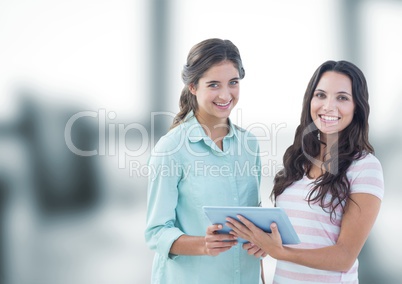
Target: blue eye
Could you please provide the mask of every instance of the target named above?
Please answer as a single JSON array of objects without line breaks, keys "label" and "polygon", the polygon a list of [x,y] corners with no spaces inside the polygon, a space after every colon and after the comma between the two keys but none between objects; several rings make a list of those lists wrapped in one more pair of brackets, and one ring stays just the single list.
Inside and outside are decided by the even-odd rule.
[{"label": "blue eye", "polygon": [[219,87],[218,86],[218,84],[216,83],[211,83],[213,84],[209,84],[208,87],[215,88]]},{"label": "blue eye", "polygon": [[236,80],[234,81],[230,81],[230,83],[228,84],[232,85],[236,85],[240,82]]}]

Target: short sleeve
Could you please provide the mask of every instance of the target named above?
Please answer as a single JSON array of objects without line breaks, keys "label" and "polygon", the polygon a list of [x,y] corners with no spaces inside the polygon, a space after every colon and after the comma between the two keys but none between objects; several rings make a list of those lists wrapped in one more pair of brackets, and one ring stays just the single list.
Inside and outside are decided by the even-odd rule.
[{"label": "short sleeve", "polygon": [[379,160],[372,154],[368,154],[362,158],[355,161],[350,167],[348,172],[349,178],[351,185],[351,194],[358,193],[366,193],[371,194],[377,197],[382,200],[384,196],[384,183],[383,172],[381,164]]}]

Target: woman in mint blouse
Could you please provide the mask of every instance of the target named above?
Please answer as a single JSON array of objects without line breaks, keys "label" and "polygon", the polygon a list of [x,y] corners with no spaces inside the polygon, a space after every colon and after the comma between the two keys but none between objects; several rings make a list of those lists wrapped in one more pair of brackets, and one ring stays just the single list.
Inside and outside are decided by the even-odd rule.
[{"label": "woman in mint blouse", "polygon": [[155,174],[149,177],[147,220],[145,235],[148,246],[155,251],[152,273],[152,283],[168,283],[181,284],[195,283],[210,284],[217,283],[244,284],[261,283],[259,254],[250,255],[237,242],[235,237],[229,234],[217,234],[220,225],[211,225],[202,210],[202,206],[259,206],[260,200],[259,189],[261,174],[258,140],[251,133],[233,124],[228,117],[239,100],[240,80],[244,78],[245,73],[238,49],[230,40],[208,39],[195,45],[188,54],[187,63],[182,70],[182,78],[185,85],[180,98],[180,111],[175,118],[170,131],[157,142],[149,160],[149,165]]}]

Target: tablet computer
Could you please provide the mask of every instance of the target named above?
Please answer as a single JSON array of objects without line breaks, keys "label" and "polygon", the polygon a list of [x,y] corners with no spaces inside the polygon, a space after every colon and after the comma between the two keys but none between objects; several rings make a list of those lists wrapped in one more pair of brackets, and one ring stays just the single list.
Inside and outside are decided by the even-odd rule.
[{"label": "tablet computer", "polygon": [[[277,224],[279,232],[280,232],[283,244],[297,244],[301,242],[291,223],[288,216],[282,208],[276,207],[272,208],[262,207],[233,207],[211,206],[203,206],[203,209],[211,224],[222,224],[223,228],[217,232],[222,233],[228,233],[232,229],[225,225],[227,217],[230,217],[239,221],[239,220],[236,216],[240,214],[252,222],[258,227],[266,232],[271,232],[270,225],[273,221]],[[241,238],[237,238],[240,243],[248,242]]]}]

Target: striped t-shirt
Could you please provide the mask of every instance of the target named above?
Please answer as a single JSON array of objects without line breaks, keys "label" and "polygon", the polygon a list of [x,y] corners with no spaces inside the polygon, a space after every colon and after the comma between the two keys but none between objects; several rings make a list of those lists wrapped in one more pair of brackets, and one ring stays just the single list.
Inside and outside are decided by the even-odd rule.
[{"label": "striped t-shirt", "polygon": [[[288,215],[301,241],[299,245],[293,245],[293,247],[304,248],[309,249],[330,246],[336,244],[340,231],[342,216],[341,208],[337,207],[336,212],[335,220],[331,222],[329,213],[325,212],[316,202],[309,205],[306,198],[312,187],[312,180],[305,175],[301,180],[295,182],[284,191],[276,200],[276,206],[284,209]],[[273,283],[283,283],[287,284],[302,283],[358,283],[358,261],[357,259],[350,270],[346,272],[330,271],[315,269],[285,261],[277,261],[276,269]],[[377,158],[370,153],[364,157],[353,162],[349,168],[347,173],[347,177],[350,182],[351,188],[351,193],[367,193],[375,196],[382,200],[384,193],[384,189],[383,174],[381,165]]]}]

